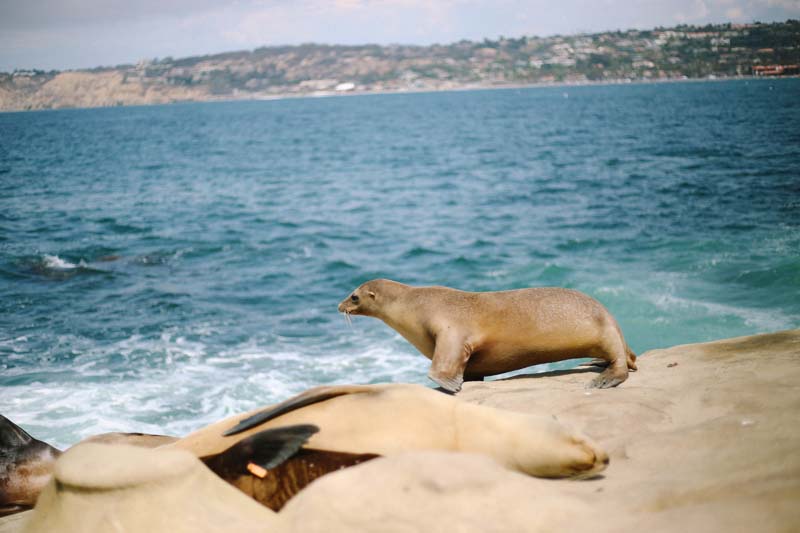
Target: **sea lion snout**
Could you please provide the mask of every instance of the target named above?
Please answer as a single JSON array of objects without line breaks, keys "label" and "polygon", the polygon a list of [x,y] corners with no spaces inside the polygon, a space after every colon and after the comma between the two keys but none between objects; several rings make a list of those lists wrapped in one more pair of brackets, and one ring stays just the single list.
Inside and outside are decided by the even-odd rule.
[{"label": "sea lion snout", "polygon": [[358,296],[354,291],[353,293],[339,303],[338,308],[339,313],[358,314],[360,300]]},{"label": "sea lion snout", "polygon": [[377,296],[376,280],[361,285],[357,288],[338,304],[338,312],[350,315],[364,315],[373,316]]}]

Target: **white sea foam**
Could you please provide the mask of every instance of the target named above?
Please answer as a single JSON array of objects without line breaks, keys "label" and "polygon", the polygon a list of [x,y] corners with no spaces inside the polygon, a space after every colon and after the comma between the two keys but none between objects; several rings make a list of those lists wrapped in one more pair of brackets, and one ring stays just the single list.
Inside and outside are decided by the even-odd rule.
[{"label": "white sea foam", "polygon": [[78,265],[62,259],[56,255],[44,254],[42,257],[43,263],[46,268],[55,269],[72,269],[78,267]]},{"label": "white sea foam", "polygon": [[[331,352],[306,353],[290,349],[277,349],[267,343],[259,344],[252,341],[220,351],[199,341],[190,341],[174,332],[166,332],[158,338],[150,339],[136,335],[109,346],[93,346],[70,339],[85,350],[69,364],[55,364],[46,370],[52,375],[38,383],[3,387],[0,397],[0,412],[29,430],[36,437],[63,448],[91,435],[113,431],[132,431],[181,435],[229,416],[280,401],[315,385],[341,383],[407,382],[426,383],[427,362],[417,355],[393,349],[391,345],[369,346],[353,351],[341,348]],[[111,356],[125,358],[124,363],[116,366],[108,364]],[[12,369],[15,376],[23,376],[30,368],[19,367]]]},{"label": "white sea foam", "polygon": [[669,316],[675,316],[677,310],[688,312],[694,311],[707,316],[719,317],[727,315],[737,317],[747,325],[755,328],[760,332],[776,331],[796,327],[796,320],[779,311],[769,311],[750,308],[746,308],[680,297],[667,293],[652,294],[649,298],[656,306],[669,312]]}]

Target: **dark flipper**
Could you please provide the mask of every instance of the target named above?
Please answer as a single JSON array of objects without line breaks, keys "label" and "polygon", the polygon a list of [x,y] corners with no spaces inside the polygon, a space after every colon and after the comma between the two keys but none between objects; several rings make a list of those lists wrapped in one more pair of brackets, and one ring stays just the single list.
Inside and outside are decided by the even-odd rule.
[{"label": "dark flipper", "polygon": [[234,427],[224,432],[222,436],[231,436],[250,429],[294,410],[340,396],[355,393],[370,392],[374,390],[367,386],[347,385],[349,386],[323,386],[310,389],[281,403],[263,410],[249,417],[242,420]]},{"label": "dark flipper", "polygon": [[81,441],[81,443],[92,442],[106,444],[123,444],[148,448],[156,448],[179,440],[178,438],[169,436],[161,435],[137,433],[131,433],[113,432],[96,435],[89,437]]},{"label": "dark flipper", "polygon": [[55,461],[61,452],[49,445],[32,437],[20,427],[0,414],[0,483],[0,517],[32,508],[43,486],[47,483]]},{"label": "dark flipper", "polygon": [[330,473],[368,461],[380,456],[373,454],[356,454],[303,448],[298,453],[282,464],[263,473],[251,472],[247,475],[229,482],[259,502],[275,511],[279,511],[291,498],[316,479]]},{"label": "dark flipper", "polygon": [[252,463],[266,470],[279,465],[288,459],[298,451],[311,435],[319,431],[319,427],[312,425],[294,425],[266,430],[242,440],[219,454],[204,457],[200,458],[210,469],[225,479],[230,479],[247,472],[248,463]]},{"label": "dark flipper", "polygon": [[32,509],[34,506],[30,505],[4,504],[6,505],[0,505],[0,518],[14,514]]},{"label": "dark flipper", "polygon": [[313,481],[326,474],[379,457],[374,454],[356,454],[301,448],[308,438],[319,429],[312,425],[296,425],[267,430],[247,438],[219,454],[201,458],[204,463],[220,477],[257,501],[278,512],[287,501]]}]

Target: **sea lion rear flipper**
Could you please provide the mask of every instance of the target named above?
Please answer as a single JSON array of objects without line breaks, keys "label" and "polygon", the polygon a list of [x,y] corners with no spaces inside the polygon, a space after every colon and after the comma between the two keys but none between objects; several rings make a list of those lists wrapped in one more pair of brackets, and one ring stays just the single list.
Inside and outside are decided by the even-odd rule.
[{"label": "sea lion rear flipper", "polygon": [[580,364],[577,368],[595,368],[599,367],[604,368],[609,365],[609,361],[604,359],[596,358],[589,361]]},{"label": "sea lion rear flipper", "polygon": [[343,385],[339,386],[324,386],[313,388],[276,405],[270,407],[242,420],[238,424],[224,432],[222,436],[229,436],[237,434],[297,409],[343,395],[358,393],[372,392],[374,389],[368,386],[350,385]]},{"label": "sea lion rear flipper", "polygon": [[434,354],[428,377],[449,392],[454,393],[460,391],[464,378],[464,373],[467,362],[472,353],[472,349],[459,333],[441,333],[436,336]]},{"label": "sea lion rear flipper", "polygon": [[281,464],[296,453],[308,439],[312,435],[319,431],[319,427],[309,424],[302,424],[265,430],[242,440],[220,453],[200,458],[206,465],[219,476],[227,480],[234,479],[248,471],[248,465],[252,463],[265,470],[273,468]]}]

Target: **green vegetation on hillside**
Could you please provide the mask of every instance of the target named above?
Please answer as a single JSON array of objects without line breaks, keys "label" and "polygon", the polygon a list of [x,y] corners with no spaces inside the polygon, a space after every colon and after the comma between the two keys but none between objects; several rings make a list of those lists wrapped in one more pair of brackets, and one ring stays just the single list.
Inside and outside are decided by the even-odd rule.
[{"label": "green vegetation on hillside", "polygon": [[[416,46],[394,45],[337,46],[309,44],[260,48],[253,50],[177,59],[169,58],[142,61],[135,65],[100,68],[72,73],[72,78],[81,77],[81,82],[55,84],[64,73],[34,70],[0,73],[0,110],[81,105],[110,105],[221,98],[256,98],[276,95],[355,91],[372,92],[414,90],[437,90],[453,88],[560,82],[573,83],[632,80],[652,80],[752,75],[754,67],[777,64],[791,65],[800,63],[800,21],[790,20],[780,23],[728,24],[621,31],[567,36],[504,38],[479,42],[462,41],[446,45]],[[86,93],[80,97],[66,93],[76,84]]]}]

